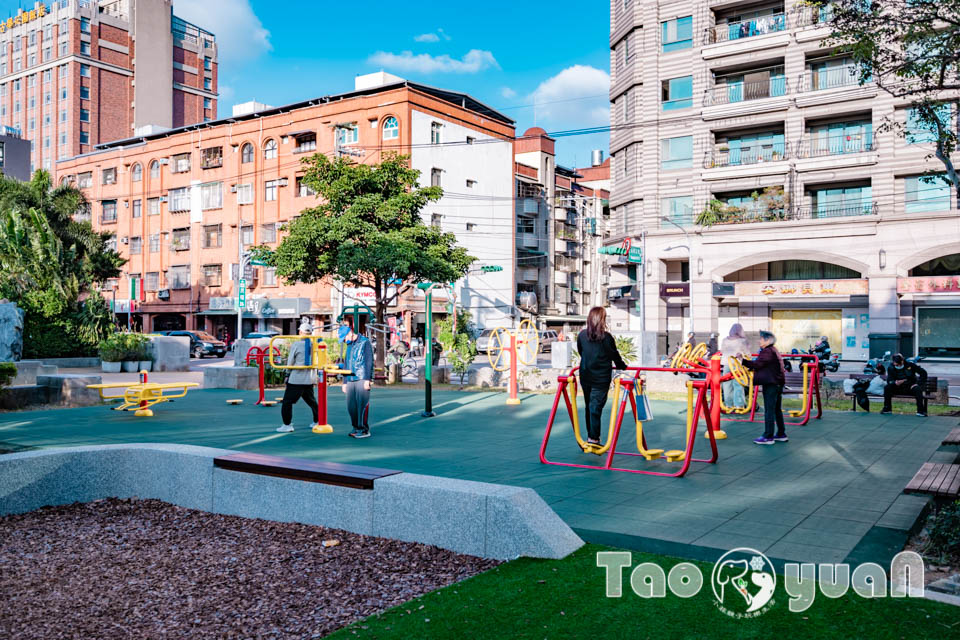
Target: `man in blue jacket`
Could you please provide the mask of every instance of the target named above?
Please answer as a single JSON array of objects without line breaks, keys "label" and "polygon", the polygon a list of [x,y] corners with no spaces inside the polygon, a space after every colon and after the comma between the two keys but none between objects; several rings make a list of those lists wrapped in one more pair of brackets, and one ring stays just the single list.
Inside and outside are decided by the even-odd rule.
[{"label": "man in blue jacket", "polygon": [[343,368],[351,371],[351,375],[344,375],[342,389],[346,397],[348,411],[352,422],[353,430],[349,435],[355,438],[366,438],[370,436],[368,417],[369,413],[369,401],[374,367],[372,345],[366,337],[354,332],[353,317],[345,316],[340,331],[343,335],[342,339],[347,345]]}]

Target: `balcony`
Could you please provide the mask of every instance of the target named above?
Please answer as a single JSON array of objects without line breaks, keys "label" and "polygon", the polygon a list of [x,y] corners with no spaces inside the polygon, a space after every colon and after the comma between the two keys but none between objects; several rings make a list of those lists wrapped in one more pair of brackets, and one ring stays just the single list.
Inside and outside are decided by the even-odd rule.
[{"label": "balcony", "polygon": [[787,16],[783,13],[778,13],[749,20],[724,23],[707,29],[704,39],[704,45],[714,44],[781,32],[787,30],[789,21]]},{"label": "balcony", "polygon": [[731,148],[729,144],[718,144],[704,156],[704,169],[754,165],[761,163],[777,162],[788,159],[790,155],[790,147],[788,143],[776,143],[747,147]]},{"label": "balcony", "polygon": [[572,258],[566,257],[560,254],[555,257],[555,266],[557,270],[568,272],[574,272],[578,270],[578,266],[576,260]]},{"label": "balcony", "polygon": [[[878,214],[878,204],[874,201],[862,201],[853,203],[825,203],[816,205],[799,207],[773,206],[769,207],[757,206],[741,206],[727,205],[721,209],[710,211],[712,217],[708,217],[706,211],[694,217],[689,226],[694,223],[712,227],[714,226],[774,222],[782,222],[869,216]],[[668,223],[662,223],[662,227]]]},{"label": "balcony", "polygon": [[861,202],[826,203],[802,207],[798,207],[793,210],[793,219],[801,220],[810,219],[828,219],[877,215],[879,211],[877,201],[859,201]]},{"label": "balcony", "polygon": [[839,66],[818,70],[809,70],[802,74],[798,86],[798,92],[804,92],[819,91],[845,87],[860,86],[860,67],[854,63]]},{"label": "balcony", "polygon": [[797,150],[797,157],[803,159],[871,152],[876,150],[876,141],[871,133],[856,134],[825,137],[815,137],[809,136],[801,140]]},{"label": "balcony", "polygon": [[746,82],[730,82],[723,84],[719,84],[707,91],[704,100],[705,107],[737,103],[773,97],[783,97],[789,92],[785,76],[776,76],[764,81]]},{"label": "balcony", "polygon": [[516,232],[516,243],[517,247],[535,250],[539,248],[540,240],[536,234],[537,233],[521,232]]},{"label": "balcony", "polygon": [[540,198],[518,198],[516,202],[516,211],[518,215],[522,215],[530,217],[536,217],[539,213],[541,202]]}]

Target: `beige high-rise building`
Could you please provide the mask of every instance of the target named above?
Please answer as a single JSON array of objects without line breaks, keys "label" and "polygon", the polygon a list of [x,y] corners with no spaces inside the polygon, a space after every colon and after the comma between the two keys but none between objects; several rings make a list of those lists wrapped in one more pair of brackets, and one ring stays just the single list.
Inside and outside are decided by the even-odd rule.
[{"label": "beige high-rise building", "polygon": [[[609,247],[626,239],[645,249],[644,265],[612,263],[606,286],[631,293],[610,301],[613,331],[645,335],[645,357],[672,352],[691,330],[702,340],[712,331],[725,336],[733,322],[741,322],[753,339],[761,328],[775,330],[782,350],[805,349],[823,334],[846,360],[861,360],[890,350],[936,358],[960,358],[960,219],[953,190],[942,182],[922,180],[921,173],[943,167],[932,155],[931,134],[916,127],[907,102],[892,97],[869,80],[862,84],[855,64],[824,43],[829,9],[812,9],[796,1],[663,1],[611,0],[612,213],[603,240]],[[881,126],[890,121],[903,124],[907,137]]]}]

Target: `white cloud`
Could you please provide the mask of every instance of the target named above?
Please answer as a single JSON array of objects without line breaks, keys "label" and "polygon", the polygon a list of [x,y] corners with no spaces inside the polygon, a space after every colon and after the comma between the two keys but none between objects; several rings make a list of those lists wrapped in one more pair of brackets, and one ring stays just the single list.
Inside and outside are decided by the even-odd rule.
[{"label": "white cloud", "polygon": [[503,87],[500,92],[502,97],[506,99],[512,99],[517,96],[517,92],[509,87]]},{"label": "white cloud", "polygon": [[371,55],[368,61],[370,64],[403,72],[417,72],[425,74],[438,73],[476,73],[491,68],[500,68],[491,51],[472,49],[460,59],[456,59],[446,54],[435,56],[424,54],[415,55],[410,51],[404,51],[399,54],[380,51]]},{"label": "white cloud", "polygon": [[251,7],[250,0],[177,0],[175,7],[176,15],[203,28],[211,31],[215,34],[218,47],[218,62],[228,65],[253,59],[273,49],[270,39],[270,32],[264,26]]},{"label": "white cloud", "polygon": [[600,69],[584,65],[574,65],[563,70],[540,84],[528,98],[528,102],[536,105],[536,119],[538,124],[547,125],[553,129],[562,129],[601,126],[609,124],[609,103],[608,96],[610,85],[610,78],[608,73]]},{"label": "white cloud", "polygon": [[436,33],[426,33],[415,36],[414,39],[417,42],[430,42],[432,43],[439,42],[440,38]]}]

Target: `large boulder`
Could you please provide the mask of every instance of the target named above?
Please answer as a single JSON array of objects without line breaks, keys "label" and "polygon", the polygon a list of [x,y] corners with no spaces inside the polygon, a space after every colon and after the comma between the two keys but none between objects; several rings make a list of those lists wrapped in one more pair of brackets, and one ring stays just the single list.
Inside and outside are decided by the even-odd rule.
[{"label": "large boulder", "polygon": [[23,347],[24,312],[15,304],[4,299],[0,301],[0,362],[11,361],[19,361],[22,355]]},{"label": "large boulder", "polygon": [[150,340],[151,344],[150,350],[153,360],[153,371],[188,371],[190,367],[190,339],[185,336],[151,336]]}]

